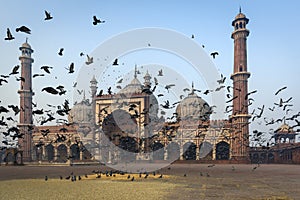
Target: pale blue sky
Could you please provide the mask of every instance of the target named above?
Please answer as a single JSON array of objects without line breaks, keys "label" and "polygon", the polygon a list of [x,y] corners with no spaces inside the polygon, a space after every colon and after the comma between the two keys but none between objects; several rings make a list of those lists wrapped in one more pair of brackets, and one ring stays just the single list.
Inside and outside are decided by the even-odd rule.
[{"label": "pale blue sky", "polygon": [[[53,66],[52,75],[45,78],[33,78],[35,91],[34,101],[41,105],[52,102],[57,103],[63,102],[65,98],[73,99],[72,83],[76,81],[79,69],[85,63],[85,57],[80,57],[78,53],[83,52],[89,54],[93,52],[101,43],[115,35],[134,29],[148,27],[155,27],[171,29],[189,37],[193,34],[196,35],[194,41],[201,45],[205,45],[204,50],[209,54],[213,51],[218,51],[219,55],[212,61],[218,70],[227,77],[226,85],[232,84],[229,78],[233,68],[233,41],[230,36],[233,28],[230,24],[242,6],[242,11],[250,20],[247,28],[251,31],[248,40],[248,70],[252,73],[249,82],[249,91],[259,90],[253,97],[255,101],[250,111],[265,104],[266,108],[273,107],[273,102],[279,102],[280,97],[286,99],[293,95],[293,105],[290,115],[300,112],[300,95],[298,87],[300,83],[300,57],[299,53],[300,41],[299,13],[300,2],[296,0],[277,1],[271,0],[237,0],[215,1],[178,1],[174,0],[154,1],[115,1],[111,0],[103,1],[36,1],[32,0],[22,1],[1,1],[0,14],[0,45],[1,63],[0,74],[8,74],[14,65],[19,64],[18,57],[20,53],[18,49],[27,36],[34,51],[32,56],[35,60],[33,67],[34,74],[40,72],[39,68],[43,65]],[[8,83],[0,87],[2,104],[14,103],[18,104],[19,98],[17,91],[19,84],[12,76]],[[43,86],[51,85],[55,86],[63,83],[68,90],[68,96],[55,99],[49,99],[49,95],[39,92]],[[32,29],[32,34],[17,33],[14,28],[25,25]],[[92,26],[92,18],[93,14],[107,22],[96,26]],[[275,114],[267,110],[264,117],[276,119],[283,114],[280,110]],[[6,28],[9,28],[16,39],[12,41],[3,41],[6,34]],[[75,63],[75,74],[67,75],[65,69],[71,62]],[[44,10],[48,11],[54,16],[52,21],[44,21]],[[274,96],[275,91],[282,86],[289,87],[278,96]],[[256,122],[251,125],[251,130],[258,128],[267,130]],[[59,57],[57,53],[60,47],[65,48],[63,57]],[[203,85],[196,85],[197,88]]]}]

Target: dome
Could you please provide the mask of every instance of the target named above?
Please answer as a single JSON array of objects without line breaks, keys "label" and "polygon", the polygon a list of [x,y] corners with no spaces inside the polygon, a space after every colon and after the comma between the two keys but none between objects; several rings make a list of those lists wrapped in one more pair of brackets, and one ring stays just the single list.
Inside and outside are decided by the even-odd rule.
[{"label": "dome", "polygon": [[131,82],[131,83],[127,85],[122,89],[118,92],[121,93],[125,93],[123,94],[130,93],[141,93],[142,91],[143,86],[139,80],[135,77]]},{"label": "dome", "polygon": [[246,18],[245,14],[241,13],[240,13],[235,17],[236,21],[237,19],[241,19]]},{"label": "dome", "polygon": [[286,123],[282,124],[276,131],[275,129],[275,133],[282,134],[287,133],[285,134],[290,133],[296,133],[292,130],[294,129],[288,125]]},{"label": "dome", "polygon": [[187,96],[187,97],[182,100],[178,106],[177,105],[176,111],[179,117],[184,120],[185,119],[190,119],[199,120],[199,119],[204,121],[209,120],[210,115],[211,113],[211,109],[207,102],[202,99],[202,98],[198,96],[193,92]]},{"label": "dome", "polygon": [[24,48],[32,49],[31,48],[31,46],[26,42],[24,43],[23,43],[21,47]]},{"label": "dome", "polygon": [[87,100],[83,99],[80,103],[75,104],[69,113],[69,114],[68,118],[70,123],[74,122],[77,123],[84,123],[91,122],[91,121],[93,114],[92,106],[89,101],[87,98]]}]

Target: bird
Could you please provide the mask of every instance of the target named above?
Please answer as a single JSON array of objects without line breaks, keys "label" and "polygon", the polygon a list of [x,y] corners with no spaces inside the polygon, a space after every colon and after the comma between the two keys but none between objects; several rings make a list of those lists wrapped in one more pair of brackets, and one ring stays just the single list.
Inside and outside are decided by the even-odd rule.
[{"label": "bird", "polygon": [[48,179],[48,176],[45,176],[45,181],[49,180]]},{"label": "bird", "polygon": [[163,76],[163,72],[161,68],[158,72],[158,75],[156,76]]},{"label": "bird", "polygon": [[225,88],[225,86],[223,85],[215,89],[215,91],[219,91],[223,88]]},{"label": "bird", "polygon": [[5,79],[0,79],[0,85],[3,85],[2,82],[8,83],[9,82]]},{"label": "bird", "polygon": [[193,33],[191,37],[193,40],[195,37]]},{"label": "bird", "polygon": [[8,105],[8,108],[11,108],[14,112],[16,116],[20,111],[19,107],[16,105],[17,106],[13,105]]},{"label": "bird", "polygon": [[45,20],[49,20],[53,19],[53,18],[50,13],[51,12],[49,12],[45,10],[45,15],[47,16],[43,19]]},{"label": "bird", "polygon": [[175,86],[175,84],[169,84],[165,86],[165,89],[167,89],[168,93],[170,88]]},{"label": "bird", "polygon": [[93,62],[93,57],[89,57],[89,55],[87,55],[87,59],[86,63],[85,61],[86,65],[92,64]]},{"label": "bird", "polygon": [[63,56],[63,54],[64,48],[60,48],[58,54],[59,56]]},{"label": "bird", "polygon": [[81,51],[80,56],[83,56],[85,54],[82,52]]},{"label": "bird", "polygon": [[69,72],[67,73],[74,73],[75,72],[74,69],[74,63],[72,62],[69,67],[70,68],[66,68]]},{"label": "bird", "polygon": [[221,79],[220,79],[216,81],[220,84],[223,84],[225,82],[226,78],[225,76],[224,78],[222,73],[221,75]]},{"label": "bird", "polygon": [[20,32],[19,31],[29,34],[31,34],[31,30],[27,27],[26,26],[22,26],[18,28],[16,28],[16,32]]},{"label": "bird", "polygon": [[57,90],[52,87],[48,86],[50,87],[46,87],[41,90],[44,91],[45,91],[51,94],[54,94],[55,95],[59,93]]},{"label": "bird", "polygon": [[10,111],[8,109],[2,106],[0,106],[0,113],[4,112],[2,113],[8,113]]},{"label": "bird", "polygon": [[248,96],[252,94],[257,92],[257,90],[253,90],[255,91],[248,92],[245,96],[245,101],[248,97]]},{"label": "bird", "polygon": [[18,71],[20,66],[18,65],[16,65],[12,70],[12,72],[8,75],[12,75],[20,73]]},{"label": "bird", "polygon": [[99,23],[105,23],[105,21],[102,21],[99,19],[94,15],[93,18],[93,25],[97,25]]},{"label": "bird", "polygon": [[215,58],[215,56],[220,54],[217,53],[219,52],[213,52],[210,54],[213,58],[214,60]]},{"label": "bird", "polygon": [[118,59],[116,58],[113,63],[112,65],[115,66],[120,65],[118,63]]},{"label": "bird", "polygon": [[288,87],[285,86],[281,88],[277,91],[276,91],[275,95],[276,95],[280,92],[286,89]]},{"label": "bird", "polygon": [[48,70],[53,68],[54,67],[46,66],[42,66],[40,69],[44,70],[46,73],[50,74],[50,70]]},{"label": "bird", "polygon": [[33,74],[33,78],[40,76],[46,76],[43,74]]},{"label": "bird", "polygon": [[12,35],[9,28],[7,28],[7,38],[6,36],[5,40],[11,40],[15,39]]},{"label": "bird", "polygon": [[134,175],[131,179],[131,181],[134,181]]},{"label": "bird", "polygon": [[210,91],[211,92],[213,91],[211,90],[207,90],[203,92],[203,94],[208,95]]}]

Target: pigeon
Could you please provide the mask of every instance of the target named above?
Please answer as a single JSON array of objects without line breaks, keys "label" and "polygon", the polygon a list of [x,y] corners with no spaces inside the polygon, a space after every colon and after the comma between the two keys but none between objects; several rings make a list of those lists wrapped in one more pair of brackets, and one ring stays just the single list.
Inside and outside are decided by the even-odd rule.
[{"label": "pigeon", "polygon": [[31,30],[27,27],[26,26],[22,26],[18,28],[16,28],[16,32],[20,32],[19,31],[29,34],[31,34]]},{"label": "pigeon", "polygon": [[98,20],[96,16],[93,16],[93,25],[97,25],[99,23],[105,23],[105,21],[101,21],[99,18]]},{"label": "pigeon", "polygon": [[66,68],[69,72],[67,73],[74,73],[75,72],[74,69],[74,63],[72,62],[69,67],[70,68]]},{"label": "pigeon", "polygon": [[286,89],[288,87],[285,86],[281,88],[277,91],[276,91],[275,95],[276,95],[280,92]]},{"label": "pigeon", "polygon": [[214,60],[215,58],[215,56],[220,54],[217,53],[219,52],[213,52],[210,54],[213,58]]},{"label": "pigeon", "polygon": [[51,94],[54,94],[55,95],[59,93],[57,90],[52,87],[46,87],[41,90],[44,91],[45,91]]},{"label": "pigeon", "polygon": [[118,63],[118,59],[116,58],[113,63],[112,65],[115,66],[120,65]]},{"label": "pigeon", "polygon": [[5,79],[0,79],[0,86],[3,85],[2,82],[8,83],[9,82]]},{"label": "pigeon", "polygon": [[222,73],[221,75],[221,79],[216,81],[220,84],[223,84],[225,82],[226,78],[225,76],[224,78]]},{"label": "pigeon", "polygon": [[50,69],[54,68],[53,67],[47,66],[43,66],[39,69],[43,69],[46,73],[50,74],[49,68]]},{"label": "pigeon", "polygon": [[20,66],[18,65],[16,65],[13,69],[11,73],[8,75],[12,75],[20,73],[18,71]]},{"label": "pigeon", "polygon": [[53,18],[49,12],[45,10],[45,14],[46,16],[44,20],[51,20]]},{"label": "pigeon", "polygon": [[87,66],[88,65],[93,63],[93,57],[89,57],[87,54],[87,61],[85,62]]},{"label": "pigeon", "polygon": [[59,53],[58,51],[58,55],[63,56],[63,54],[64,48],[60,48]]},{"label": "pigeon", "polygon": [[163,76],[163,72],[162,69],[158,71],[158,76]]},{"label": "pigeon", "polygon": [[12,35],[9,28],[7,28],[7,38],[6,36],[5,40],[11,40],[15,39]]}]

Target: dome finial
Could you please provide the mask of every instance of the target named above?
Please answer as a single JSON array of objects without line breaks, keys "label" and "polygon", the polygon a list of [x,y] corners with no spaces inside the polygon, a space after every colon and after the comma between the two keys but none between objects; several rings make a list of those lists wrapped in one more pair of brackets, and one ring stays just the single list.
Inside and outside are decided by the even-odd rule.
[{"label": "dome finial", "polygon": [[241,13],[241,6],[239,6],[239,13]]},{"label": "dome finial", "polygon": [[191,95],[195,94],[194,93],[194,84],[192,80],[192,86]]},{"label": "dome finial", "polygon": [[28,43],[28,37],[26,37],[26,43]]},{"label": "dome finial", "polygon": [[86,100],[85,91],[84,89],[83,94],[83,101],[85,101]]}]

